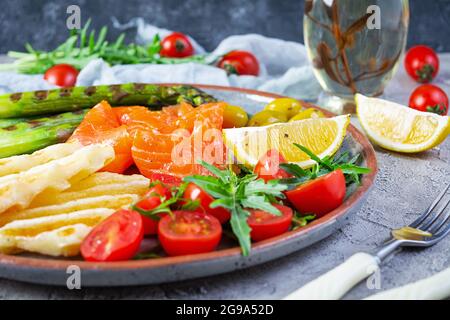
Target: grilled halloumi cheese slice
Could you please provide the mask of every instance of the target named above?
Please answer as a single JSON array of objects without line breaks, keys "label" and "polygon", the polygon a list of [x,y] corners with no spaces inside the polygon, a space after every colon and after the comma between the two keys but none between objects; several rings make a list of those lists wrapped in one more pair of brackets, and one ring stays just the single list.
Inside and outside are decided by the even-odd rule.
[{"label": "grilled halloumi cheese slice", "polygon": [[114,158],[114,149],[110,146],[97,144],[84,147],[67,156],[49,162],[18,173],[0,177],[0,214],[9,209],[25,209],[37,195],[47,190],[56,191],[62,191],[67,189],[73,184],[87,177],[102,168]]},{"label": "grilled halloumi cheese slice", "polygon": [[16,211],[9,211],[0,215],[0,227],[14,221],[38,218],[40,217],[53,216],[82,210],[99,208],[118,209],[127,207],[139,200],[140,196],[136,194],[121,194],[117,195],[105,195],[94,197],[84,198],[80,198],[68,202],[32,208],[28,208],[24,210]]},{"label": "grilled halloumi cheese slice", "polygon": [[[109,195],[136,194],[141,196],[147,191],[148,191],[150,180],[141,175],[124,175],[106,172],[98,172],[83,180],[79,181],[63,192],[45,192],[37,196],[27,208],[32,208],[56,204],[60,204],[79,199]],[[2,218],[0,214],[0,226]]]},{"label": "grilled halloumi cheese slice", "polygon": [[78,143],[62,143],[47,147],[30,154],[16,156],[0,159],[0,177],[8,175],[14,174],[28,170],[32,168],[67,156],[84,147]]},{"label": "grilled halloumi cheese slice", "polygon": [[81,243],[93,227],[116,211],[114,209],[100,208],[73,212],[65,214],[11,222],[0,229],[0,252],[7,254],[19,253],[25,251],[54,256],[75,256],[79,254],[79,250]]}]

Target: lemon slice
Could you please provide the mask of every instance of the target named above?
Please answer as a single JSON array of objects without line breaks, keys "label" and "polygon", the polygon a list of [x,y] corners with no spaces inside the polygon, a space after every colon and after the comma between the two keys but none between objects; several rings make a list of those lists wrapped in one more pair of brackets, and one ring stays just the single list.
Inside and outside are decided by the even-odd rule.
[{"label": "lemon slice", "polygon": [[440,116],[433,113],[421,112],[399,104],[376,98],[371,98],[358,94],[355,97],[357,108],[357,114],[360,121],[361,125],[371,140],[386,149],[399,152],[412,153],[424,151],[432,148],[442,142],[448,135],[450,131],[450,120],[448,116]]},{"label": "lemon slice", "polygon": [[297,121],[286,123],[281,123],[260,127],[248,127],[223,130],[224,140],[228,148],[240,163],[252,166],[256,165],[261,156],[271,149],[276,149],[283,155],[288,162],[296,163],[301,167],[306,168],[311,166],[316,163],[303,152],[293,145],[296,143],[305,146],[321,158],[335,153],[339,148],[343,142],[350,119],[350,115],[345,115],[332,118],[310,119]]}]

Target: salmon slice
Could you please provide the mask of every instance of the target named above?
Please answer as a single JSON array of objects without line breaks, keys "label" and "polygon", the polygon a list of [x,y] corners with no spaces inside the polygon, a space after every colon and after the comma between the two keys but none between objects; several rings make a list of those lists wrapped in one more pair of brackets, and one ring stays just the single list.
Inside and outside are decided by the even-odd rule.
[{"label": "salmon slice", "polygon": [[219,164],[224,163],[225,156],[221,132],[223,120],[223,113],[226,103],[215,103],[204,105],[194,108],[188,104],[184,104],[163,108],[161,116],[173,121],[162,128],[155,128],[151,129],[143,127],[136,129],[133,141],[132,153],[133,159],[140,172],[148,178],[171,176],[180,179],[186,175],[197,174],[210,174],[197,162],[202,159],[210,163]]},{"label": "salmon slice", "polygon": [[85,145],[100,143],[104,143],[113,146],[115,153],[115,159],[101,170],[118,173],[123,173],[128,167],[132,165],[133,161],[131,153],[132,140],[126,126],[121,124],[118,117],[107,101],[102,101],[88,112],[81,123],[71,136],[68,142],[76,140]]},{"label": "salmon slice", "polygon": [[176,118],[174,115],[160,111],[151,111],[145,107],[120,107],[113,109],[118,117],[121,124],[126,126],[130,134],[133,138],[138,130],[156,130],[159,132],[171,133],[174,129]]}]

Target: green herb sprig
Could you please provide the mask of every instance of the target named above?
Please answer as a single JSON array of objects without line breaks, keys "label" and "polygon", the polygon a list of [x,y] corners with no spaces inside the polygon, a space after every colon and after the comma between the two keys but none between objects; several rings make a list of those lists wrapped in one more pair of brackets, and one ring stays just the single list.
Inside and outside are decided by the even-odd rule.
[{"label": "green herb sprig", "polygon": [[312,214],[307,215],[303,215],[298,212],[295,212],[294,216],[292,219],[292,221],[293,225],[292,230],[295,230],[302,227],[306,226],[309,222],[313,221],[316,217],[316,215]]},{"label": "green herb sprig", "polygon": [[91,61],[95,59],[101,58],[111,65],[124,64],[139,64],[143,63],[166,64],[176,64],[190,62],[194,62],[204,64],[211,64],[215,62],[217,58],[210,55],[196,55],[184,58],[171,58],[161,57],[159,54],[161,47],[159,35],[155,35],[151,44],[144,46],[133,43],[129,44],[125,44],[125,34],[120,34],[118,38],[113,42],[107,42],[108,27],[103,26],[96,37],[96,30],[88,31],[92,20],[89,20],[81,30],[72,30],[68,39],[58,46],[52,51],[47,52],[34,49],[28,42],[25,46],[26,52],[21,52],[11,51],[7,53],[9,57],[16,59],[13,63],[0,65],[0,71],[14,70],[20,73],[31,74],[41,74],[54,65],[63,63],[70,64],[78,69],[82,69]]},{"label": "green herb sprig", "polygon": [[[132,205],[131,209],[140,213],[154,220],[160,220],[159,214],[164,213],[168,214],[172,214],[172,210],[186,210],[191,211],[195,210],[200,206],[200,202],[196,200],[194,201],[182,198],[187,187],[188,183],[182,183],[179,187],[175,187],[171,189],[171,196],[168,200],[165,197],[155,193],[154,195],[150,194],[149,196],[159,196],[161,201],[160,205],[150,210],[146,210],[141,208],[136,204]],[[156,183],[162,183],[157,181]]]},{"label": "green herb sprig", "polygon": [[302,145],[294,144],[294,145],[309,156],[312,160],[316,162],[310,169],[304,169],[296,164],[290,163],[279,164],[281,168],[295,177],[293,178],[283,179],[282,182],[291,185],[295,185],[300,184],[339,169],[342,171],[346,179],[346,184],[348,185],[354,183],[360,184],[360,177],[362,174],[366,174],[370,172],[370,168],[362,167],[357,165],[360,159],[360,154],[350,157],[349,153],[345,152],[337,156],[327,156],[321,159],[310,150]]},{"label": "green herb sprig", "polygon": [[287,185],[281,184],[276,180],[265,182],[252,173],[247,173],[242,176],[238,176],[232,169],[221,170],[212,165],[202,161],[199,163],[215,176],[206,176],[196,175],[185,177],[183,181],[194,183],[210,195],[216,199],[210,205],[211,208],[222,207],[229,210],[231,214],[230,224],[233,232],[239,242],[243,255],[246,256],[250,253],[251,248],[250,233],[251,229],[248,225],[247,220],[250,214],[246,208],[263,210],[278,216],[282,213],[272,205],[276,198],[284,198],[283,191],[287,190]]}]

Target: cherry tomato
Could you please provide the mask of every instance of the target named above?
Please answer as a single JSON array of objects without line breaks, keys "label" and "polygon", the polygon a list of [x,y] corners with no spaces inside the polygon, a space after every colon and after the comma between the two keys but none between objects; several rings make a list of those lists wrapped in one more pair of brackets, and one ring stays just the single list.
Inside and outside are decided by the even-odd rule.
[{"label": "cherry tomato", "polygon": [[286,163],[286,161],[282,155],[277,151],[277,150],[273,149],[268,151],[264,156],[263,155],[256,165],[254,169],[254,173],[258,175],[258,177],[263,179],[266,182],[270,180],[277,179],[288,178],[292,176],[278,166],[282,163]]},{"label": "cherry tomato", "polygon": [[236,50],[228,53],[219,61],[218,66],[223,69],[229,74],[248,75],[259,76],[259,63],[256,57],[251,53],[246,51]]},{"label": "cherry tomato", "polygon": [[119,210],[96,226],[83,241],[80,248],[83,258],[88,261],[121,261],[131,259],[137,252],[140,246],[144,233],[142,219],[140,214],[131,210]]},{"label": "cherry tomato", "polygon": [[191,56],[194,54],[194,49],[188,37],[182,33],[174,32],[164,38],[161,42],[161,46],[160,55],[166,57],[181,58]]},{"label": "cherry tomato", "polygon": [[201,210],[201,212],[211,215],[218,219],[221,224],[226,223],[230,218],[230,212],[227,210],[221,207],[214,208],[210,208],[210,203],[214,201],[214,198],[200,188],[196,184],[190,183],[187,187],[183,196],[184,199],[188,199],[194,201],[196,200],[200,202],[200,207],[197,211]]},{"label": "cherry tomato", "polygon": [[250,215],[247,221],[251,229],[250,235],[252,240],[259,241],[274,237],[284,233],[288,231],[292,221],[293,215],[292,209],[286,206],[275,204],[274,206],[281,211],[281,216],[277,216],[267,212],[261,210],[249,209]]},{"label": "cherry tomato", "polygon": [[341,205],[344,199],[346,191],[345,177],[341,170],[337,170],[311,181],[305,183],[292,190],[288,191],[285,193],[288,199],[295,208],[300,212],[314,214],[319,218],[333,210]]},{"label": "cherry tomato", "polygon": [[438,56],[432,48],[423,45],[419,45],[411,48],[406,54],[405,59],[405,68],[408,74],[415,80],[422,83],[427,83],[432,81],[436,76],[439,70],[439,60]]},{"label": "cherry tomato", "polygon": [[79,72],[77,69],[70,65],[66,64],[59,64],[50,68],[45,72],[44,77],[45,80],[54,85],[62,87],[71,87],[75,86]]},{"label": "cherry tomato", "polygon": [[412,108],[420,111],[436,113],[440,115],[445,115],[448,113],[449,101],[448,97],[444,91],[440,88],[435,85],[428,84],[422,85],[415,89],[411,95],[409,105]]},{"label": "cherry tomato", "polygon": [[[171,194],[170,190],[161,183],[157,183],[149,189],[149,190],[143,198],[135,205],[139,208],[148,211],[156,208],[162,203],[161,199],[167,200],[171,198]],[[158,218],[153,219],[150,217],[142,215],[142,217],[144,228],[144,235],[153,235],[157,233]],[[163,216],[164,215],[159,215],[159,218]]]},{"label": "cherry tomato", "polygon": [[173,216],[167,215],[161,219],[158,225],[158,238],[164,250],[169,256],[174,256],[203,253],[212,251],[216,248],[220,241],[222,233],[222,228],[220,222],[213,216],[202,213],[190,211],[174,211]]}]

